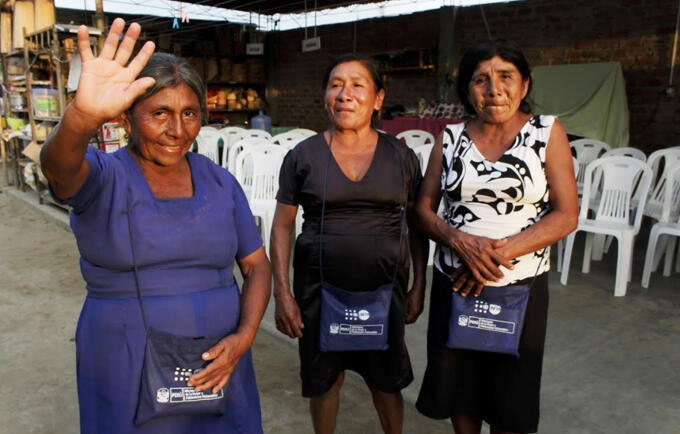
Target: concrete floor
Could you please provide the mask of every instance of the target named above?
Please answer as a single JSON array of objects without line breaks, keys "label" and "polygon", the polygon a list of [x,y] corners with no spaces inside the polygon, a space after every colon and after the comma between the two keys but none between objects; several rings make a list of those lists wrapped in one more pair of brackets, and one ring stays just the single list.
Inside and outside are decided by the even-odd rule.
[{"label": "concrete floor", "polygon": [[[560,286],[558,273],[552,271],[550,278],[551,297],[542,391],[540,433],[680,433],[680,280],[678,274],[665,278],[658,273],[653,273],[649,290],[640,288],[640,276],[649,227],[644,227],[635,250],[633,278],[626,297],[613,298],[616,245],[602,262],[593,262],[591,274],[580,273],[582,246],[578,236],[568,286]],[[21,194],[15,189],[5,187],[0,193],[0,288],[4,300],[0,304],[0,370],[4,400],[0,401],[0,433],[77,433],[77,403],[75,388],[73,331],[84,293],[77,263],[78,255],[72,235],[66,232],[66,214],[49,206],[37,206],[34,193]],[[273,307],[269,307],[254,347],[255,364],[261,396],[265,431],[272,433],[312,433],[305,400],[299,396],[298,363],[295,343],[274,330]],[[406,404],[404,433],[451,433],[450,424],[425,418],[417,413],[413,407],[425,366],[425,338],[427,318],[426,312],[416,324],[407,328],[407,341],[417,379],[404,392]],[[355,376],[349,376],[343,389],[338,433],[378,433],[380,429],[365,386]]]}]

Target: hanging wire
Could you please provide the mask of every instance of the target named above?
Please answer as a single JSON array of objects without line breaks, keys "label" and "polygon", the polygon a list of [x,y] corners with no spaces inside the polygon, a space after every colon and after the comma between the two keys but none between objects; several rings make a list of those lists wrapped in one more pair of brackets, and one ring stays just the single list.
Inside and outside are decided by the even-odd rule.
[{"label": "hanging wire", "polygon": [[478,6],[480,7],[481,14],[486,30],[488,38],[488,39],[492,39],[492,38],[490,30],[485,14],[484,9],[482,5]]},{"label": "hanging wire", "polygon": [[671,89],[673,85],[673,77],[676,58],[676,54],[678,41],[678,37],[680,22],[680,0],[679,0],[678,5],[678,11],[676,19],[675,33],[674,38],[672,54],[671,64],[669,80],[668,88]]}]

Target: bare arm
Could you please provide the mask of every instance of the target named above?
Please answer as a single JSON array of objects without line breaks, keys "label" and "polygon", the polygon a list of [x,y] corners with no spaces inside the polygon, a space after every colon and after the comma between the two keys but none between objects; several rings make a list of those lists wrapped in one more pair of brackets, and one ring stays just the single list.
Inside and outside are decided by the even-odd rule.
[{"label": "bare arm", "polygon": [[407,220],[409,231],[409,246],[413,267],[413,283],[406,296],[405,305],[406,316],[405,323],[409,324],[415,322],[423,310],[426,281],[426,270],[429,244],[427,238],[421,233],[417,223],[416,204],[410,201],[407,206]]},{"label": "bare arm", "polygon": [[498,250],[508,259],[512,259],[536,251],[553,244],[573,231],[576,227],[578,220],[578,198],[571,152],[565,130],[560,121],[555,121],[546,150],[546,164],[545,169],[547,181],[550,189],[550,201],[552,210],[535,224],[515,235],[507,238],[508,243]]},{"label": "bare arm", "polygon": [[137,23],[131,24],[119,46],[118,42],[125,25],[125,21],[117,17],[112,24],[103,49],[98,57],[94,57],[90,48],[87,27],[81,26],[78,31],[78,46],[82,63],[82,70],[77,91],[73,101],[66,109],[63,117],[48,138],[41,152],[41,166],[55,194],[61,199],[72,197],[80,188],[89,174],[89,166],[84,157],[89,140],[102,123],[117,116],[130,106],[135,99],[155,82],[151,77],[136,79],[154,50],[154,44],[148,41],[129,64],[125,66],[130,58],[141,29]]},{"label": "bare arm", "polygon": [[236,332],[224,338],[215,346],[206,351],[202,356],[203,360],[213,360],[205,369],[191,376],[188,385],[194,386],[197,391],[212,389],[214,394],[226,385],[240,357],[252,346],[271,293],[271,268],[263,247],[260,247],[252,253],[237,261],[244,279],[242,290],[240,321]]},{"label": "bare arm", "polygon": [[274,273],[275,316],[277,329],[291,338],[301,338],[304,326],[298,305],[291,292],[289,274],[291,243],[291,232],[295,222],[298,207],[277,202],[271,233],[271,245],[270,252]]},{"label": "bare arm", "polygon": [[440,185],[442,172],[443,144],[443,133],[438,136],[432,151],[423,182],[421,186],[416,208],[421,231],[436,242],[454,249],[463,262],[469,267],[477,281],[499,280],[503,275],[498,265],[503,265],[508,268],[512,268],[512,264],[495,249],[505,245],[506,241],[471,235],[452,227],[440,218],[436,213],[441,199]]}]

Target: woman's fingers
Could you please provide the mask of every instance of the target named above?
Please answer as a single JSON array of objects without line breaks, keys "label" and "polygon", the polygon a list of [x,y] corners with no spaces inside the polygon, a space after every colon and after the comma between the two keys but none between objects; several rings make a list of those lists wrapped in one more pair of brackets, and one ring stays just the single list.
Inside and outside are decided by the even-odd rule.
[{"label": "woman's fingers", "polygon": [[122,66],[126,65],[134,49],[135,44],[139,35],[141,31],[141,26],[137,23],[131,23],[127,30],[123,39],[115,54],[115,61]]},{"label": "woman's fingers", "polygon": [[125,21],[121,18],[116,18],[111,25],[103,47],[100,53],[99,57],[107,59],[113,59],[117,49],[120,36],[123,30],[125,25]]},{"label": "woman's fingers", "polygon": [[142,47],[135,57],[130,62],[127,68],[132,77],[136,77],[142,70],[155,50],[155,44],[151,41],[147,41]]},{"label": "woman's fingers", "polygon": [[78,29],[77,39],[81,62],[85,62],[90,60],[94,58],[90,45],[89,36],[89,31],[86,25],[81,25]]}]

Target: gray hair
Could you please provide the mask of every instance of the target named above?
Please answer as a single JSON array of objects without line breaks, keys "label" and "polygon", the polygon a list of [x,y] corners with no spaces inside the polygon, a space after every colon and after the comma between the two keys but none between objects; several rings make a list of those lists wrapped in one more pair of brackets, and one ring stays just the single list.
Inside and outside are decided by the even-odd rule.
[{"label": "gray hair", "polygon": [[137,102],[152,96],[163,89],[170,87],[174,87],[184,84],[190,88],[196,95],[199,101],[201,112],[201,121],[207,120],[207,112],[205,90],[202,79],[194,68],[187,62],[183,59],[167,53],[154,53],[149,59],[147,63],[136,78],[150,77],[155,79],[155,84],[147,89],[144,94],[136,99],[128,111],[132,110]]}]

